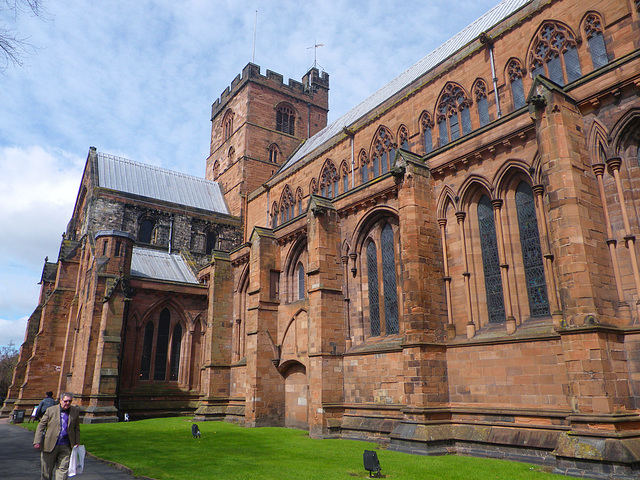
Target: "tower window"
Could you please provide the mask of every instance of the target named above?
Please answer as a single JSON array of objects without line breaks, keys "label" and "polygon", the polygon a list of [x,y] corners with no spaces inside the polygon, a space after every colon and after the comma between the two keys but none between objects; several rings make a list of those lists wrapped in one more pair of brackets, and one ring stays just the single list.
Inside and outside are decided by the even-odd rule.
[{"label": "tower window", "polygon": [[290,135],[295,135],[295,114],[294,110],[290,106],[282,104],[277,107],[276,114],[276,130]]}]

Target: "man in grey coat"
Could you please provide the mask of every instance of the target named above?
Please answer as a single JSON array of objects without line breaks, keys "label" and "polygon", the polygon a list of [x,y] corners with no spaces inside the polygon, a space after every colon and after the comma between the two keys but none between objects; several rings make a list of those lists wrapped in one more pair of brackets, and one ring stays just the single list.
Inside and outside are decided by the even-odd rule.
[{"label": "man in grey coat", "polygon": [[41,456],[41,480],[67,480],[69,462],[72,446],[79,444],[80,439],[79,416],[79,408],[71,405],[73,394],[69,393],[63,393],[59,404],[48,408],[37,427],[34,439],[34,448],[38,449],[42,447]]}]

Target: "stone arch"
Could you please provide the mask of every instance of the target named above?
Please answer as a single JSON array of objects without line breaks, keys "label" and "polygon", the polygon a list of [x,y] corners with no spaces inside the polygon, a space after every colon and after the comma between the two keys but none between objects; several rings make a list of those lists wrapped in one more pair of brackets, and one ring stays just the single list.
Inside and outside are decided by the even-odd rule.
[{"label": "stone arch", "polygon": [[475,199],[475,197],[479,191],[485,192],[489,198],[493,199],[493,186],[490,181],[483,176],[474,174],[467,177],[461,186],[458,195],[460,199],[458,204],[465,210]]},{"label": "stone arch", "polygon": [[438,218],[444,218],[449,204],[456,206],[456,195],[452,188],[446,184],[440,193],[437,203],[437,212]]},{"label": "stone arch", "polygon": [[589,151],[589,155],[592,165],[599,163],[604,163],[609,156],[609,144],[607,130],[605,126],[596,118],[592,123],[587,134],[587,143]]},{"label": "stone arch", "polygon": [[529,172],[530,167],[524,160],[518,159],[509,159],[500,166],[494,177],[493,185],[495,185],[494,194],[496,198],[503,198],[507,190],[511,189],[511,179],[516,172],[521,176],[526,179],[530,185],[533,185],[531,176]]},{"label": "stone arch", "polygon": [[309,388],[306,367],[301,362],[294,360],[290,360],[285,363],[280,371],[284,379],[284,386],[285,394],[284,405],[285,415],[284,413],[285,427],[289,428],[308,429],[309,421],[308,422]]},{"label": "stone arch", "polygon": [[618,120],[612,129],[610,135],[610,143],[611,147],[609,152],[611,157],[620,157],[624,158],[638,152],[637,151],[629,148],[631,143],[638,140],[638,135],[640,135],[640,109],[635,108],[628,111]]},{"label": "stone arch", "polygon": [[[284,298],[289,302],[300,300],[306,298],[306,274],[308,271],[307,236],[301,236],[291,247],[286,257],[284,271],[285,279]],[[304,273],[301,279],[299,269],[301,265]]]}]

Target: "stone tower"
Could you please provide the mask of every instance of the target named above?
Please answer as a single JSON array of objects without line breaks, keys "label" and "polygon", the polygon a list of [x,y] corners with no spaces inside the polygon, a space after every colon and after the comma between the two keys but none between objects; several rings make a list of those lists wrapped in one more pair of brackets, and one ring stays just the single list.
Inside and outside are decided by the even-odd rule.
[{"label": "stone tower", "polygon": [[206,179],[219,181],[223,188],[232,215],[244,217],[246,196],[269,179],[300,144],[324,128],[327,124],[329,75],[313,67],[304,75],[301,82],[290,79],[285,85],[282,75],[268,70],[261,76],[259,65],[249,63],[213,104],[211,117],[212,125],[210,151],[206,164]]}]

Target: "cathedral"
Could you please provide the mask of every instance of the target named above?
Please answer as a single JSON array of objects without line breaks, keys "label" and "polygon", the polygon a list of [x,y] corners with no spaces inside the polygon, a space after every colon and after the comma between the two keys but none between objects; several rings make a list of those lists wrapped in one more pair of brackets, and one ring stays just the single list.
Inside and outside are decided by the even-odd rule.
[{"label": "cathedral", "polygon": [[550,466],[558,473],[595,478],[640,478],[640,254],[640,20],[640,0],[505,0],[332,123],[328,124],[329,75],[313,67],[298,81],[249,63],[212,104],[210,148],[204,179],[140,163],[90,148],[73,212],[55,262],[45,261],[38,304],[30,318],[10,391],[0,413],[33,408],[46,390],[74,392],[86,423],[171,415],[235,422],[250,427],[277,426],[307,429],[311,437],[372,440],[395,450],[437,455],[452,453],[513,459]]}]

